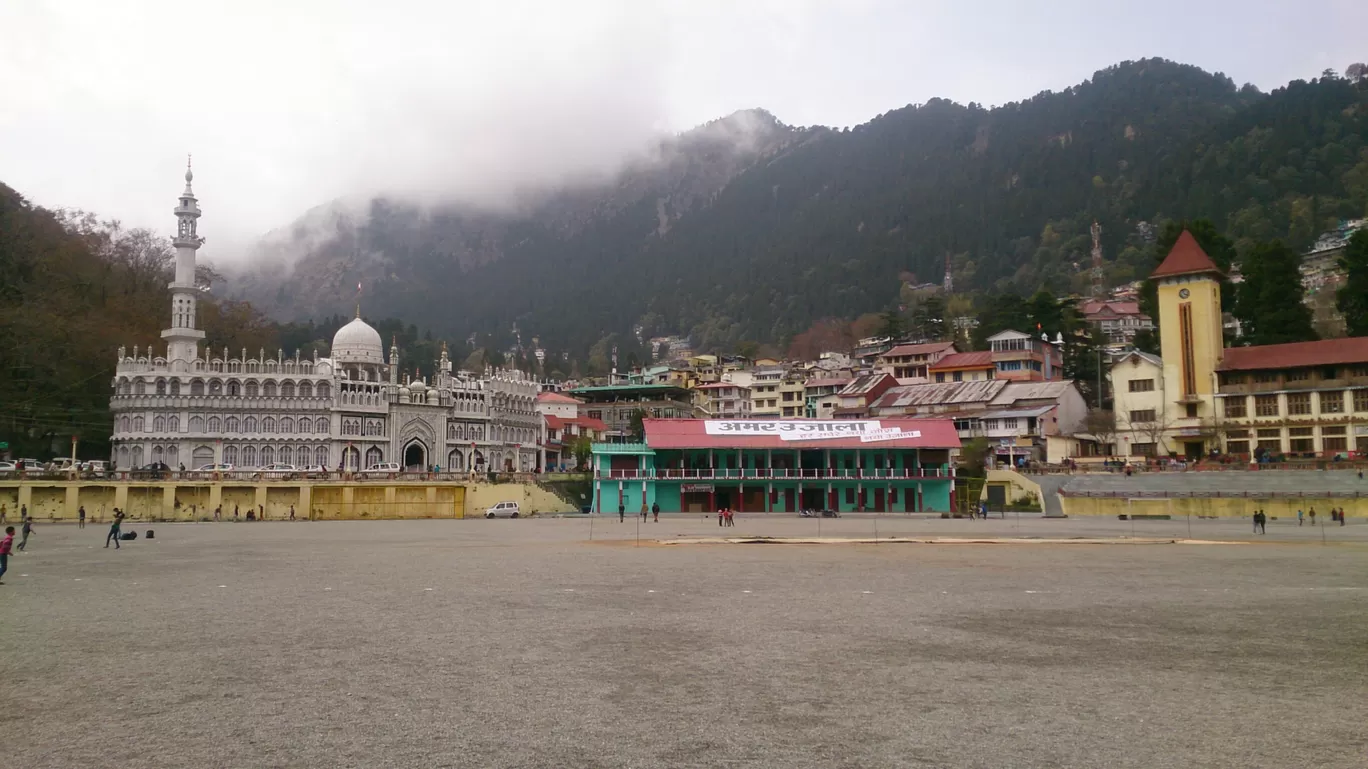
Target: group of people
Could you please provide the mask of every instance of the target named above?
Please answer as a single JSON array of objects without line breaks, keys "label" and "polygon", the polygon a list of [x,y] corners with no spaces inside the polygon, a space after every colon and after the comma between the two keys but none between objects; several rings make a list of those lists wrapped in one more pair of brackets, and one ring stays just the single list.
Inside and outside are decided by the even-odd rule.
[{"label": "group of people", "polygon": [[[642,521],[647,521],[649,516],[654,516],[654,522],[659,522],[659,516],[660,508],[658,503],[653,503],[649,509],[643,504],[640,515]],[[625,522],[625,503],[620,502],[619,507],[619,512],[620,522]]]},{"label": "group of people", "polygon": [[724,507],[718,511],[718,520],[719,526],[725,526],[730,527],[735,525],[734,520],[734,512],[728,507]]},{"label": "group of people", "polygon": [[[1338,522],[1341,526],[1345,525],[1345,514],[1343,508],[1332,508],[1330,512],[1332,522]],[[1309,518],[1311,525],[1316,525],[1316,512],[1313,506],[1305,516]],[[1302,527],[1304,519],[1304,514],[1302,510],[1298,508],[1297,515],[1298,525]]]}]

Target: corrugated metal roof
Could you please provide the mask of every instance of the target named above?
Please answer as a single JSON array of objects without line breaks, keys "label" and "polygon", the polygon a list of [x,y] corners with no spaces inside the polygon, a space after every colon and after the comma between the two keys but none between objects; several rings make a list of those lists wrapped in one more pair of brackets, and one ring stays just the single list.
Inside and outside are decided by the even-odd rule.
[{"label": "corrugated metal roof", "polygon": [[875,387],[880,381],[887,377],[891,379],[891,375],[883,372],[877,372],[877,373],[865,374],[855,378],[852,382],[842,389],[839,394],[848,396],[865,394]]},{"label": "corrugated metal roof", "polygon": [[943,351],[954,346],[954,342],[935,342],[930,343],[898,345],[883,353],[878,357],[887,357],[926,354]]},{"label": "corrugated metal roof", "polygon": [[946,356],[935,363],[930,365],[928,370],[932,371],[976,367],[993,367],[992,351],[979,351],[977,352],[955,353]]},{"label": "corrugated metal roof", "polygon": [[873,408],[881,410],[901,410],[911,407],[976,403],[986,403],[991,400],[1008,385],[1007,380],[980,380],[982,381],[917,384],[893,387],[885,393],[873,404]]},{"label": "corrugated metal roof", "polygon": [[1054,406],[1043,406],[1027,409],[1016,409],[996,410],[986,411],[972,415],[976,418],[981,419],[1022,418],[1038,417],[1054,409]]},{"label": "corrugated metal roof", "polygon": [[1010,405],[1021,400],[1056,399],[1068,391],[1073,385],[1073,380],[1054,380],[1056,381],[1022,382],[1011,382],[992,400],[990,405]]}]

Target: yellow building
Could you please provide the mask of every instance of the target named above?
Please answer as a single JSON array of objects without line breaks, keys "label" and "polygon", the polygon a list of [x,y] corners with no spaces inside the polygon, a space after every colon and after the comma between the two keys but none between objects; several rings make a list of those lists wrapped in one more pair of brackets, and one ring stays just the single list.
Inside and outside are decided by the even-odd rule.
[{"label": "yellow building", "polygon": [[1256,454],[1330,457],[1368,449],[1368,337],[1223,349],[1219,270],[1186,230],[1152,276],[1158,285],[1159,320],[1162,360],[1141,354],[1126,355],[1111,365],[1119,452],[1130,456],[1181,455],[1192,459],[1216,452],[1249,457]]}]

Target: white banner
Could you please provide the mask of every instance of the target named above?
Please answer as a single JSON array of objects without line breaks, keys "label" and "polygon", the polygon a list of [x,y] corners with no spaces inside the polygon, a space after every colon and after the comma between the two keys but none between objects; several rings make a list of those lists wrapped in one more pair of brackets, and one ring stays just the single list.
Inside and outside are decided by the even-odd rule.
[{"label": "white banner", "polygon": [[825,420],[821,421],[767,420],[705,420],[705,430],[707,435],[722,436],[775,435],[784,440],[812,440],[857,437],[864,433],[881,429],[881,423],[876,420]]},{"label": "white banner", "polygon": [[920,431],[905,431],[900,428],[885,428],[865,433],[859,436],[862,443],[903,439],[913,439],[921,437]]}]

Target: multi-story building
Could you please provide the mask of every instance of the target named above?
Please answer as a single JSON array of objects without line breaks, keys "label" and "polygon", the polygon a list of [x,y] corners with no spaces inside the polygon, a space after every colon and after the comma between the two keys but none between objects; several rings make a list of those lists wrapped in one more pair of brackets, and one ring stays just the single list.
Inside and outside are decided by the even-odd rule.
[{"label": "multi-story building", "polygon": [[1118,420],[1140,425],[1140,430],[1122,431],[1120,449],[1134,456],[1175,454],[1197,459],[1213,452],[1252,457],[1256,455],[1339,455],[1368,449],[1368,337],[1273,345],[1223,348],[1219,271],[1190,234],[1185,232],[1152,276],[1158,284],[1162,359],[1134,354],[1121,357],[1111,368]]},{"label": "multi-story building", "polygon": [[626,439],[632,435],[634,414],[650,418],[685,418],[694,416],[694,407],[691,401],[691,390],[667,383],[650,385],[613,385],[580,387],[565,393],[584,402],[577,413],[590,419],[602,421],[605,425],[605,438],[610,441]]},{"label": "multi-story building", "polygon": [[833,418],[835,410],[840,404],[840,399],[838,393],[853,381],[853,377],[849,376],[827,378],[810,378],[804,382],[804,417],[810,419],[829,419]]},{"label": "multi-story building", "polygon": [[574,469],[577,463],[573,450],[575,442],[584,439],[591,441],[602,441],[607,427],[601,420],[593,419],[579,413],[583,401],[557,392],[546,391],[537,395],[536,408],[546,422],[546,467],[561,470]]},{"label": "multi-story building", "polygon": [[757,418],[777,418],[782,416],[779,389],[784,377],[784,370],[778,366],[757,367],[750,377],[750,396],[751,400],[750,413]]},{"label": "multi-story building", "polygon": [[837,418],[856,419],[868,416],[870,406],[882,395],[891,388],[897,386],[897,380],[890,374],[879,371],[856,376],[852,381],[836,393],[838,403],[832,414]]},{"label": "multi-story building", "polygon": [[187,169],[185,187],[174,213],[178,219],[170,327],[161,334],[168,344],[164,355],[120,347],[110,405],[114,420],[111,461],[120,470],[156,463],[193,468],[214,464],[251,468],[278,463],[354,470],[393,461],[408,469],[531,471],[542,466],[542,422],[533,405],[540,384],[518,371],[489,371],[481,379],[467,372],[455,372],[444,348],[431,384],[417,375],[401,381],[398,346],[392,344],[387,360],[379,333],[358,316],[335,333],[329,358],[276,355],[201,351],[204,332],[197,327],[196,253],[202,242],[196,231],[201,212],[191,187],[192,173]]},{"label": "multi-story building", "polygon": [[791,370],[784,375],[780,382],[778,389],[780,409],[780,417],[785,418],[803,418],[806,414],[806,407],[805,402],[806,384],[801,373]]},{"label": "multi-story building", "polygon": [[919,344],[903,344],[895,346],[878,356],[875,365],[878,370],[891,375],[898,380],[898,384],[911,384],[928,381],[928,369],[943,358],[957,352],[953,342],[935,342]]},{"label": "multi-story building", "polygon": [[928,375],[936,383],[986,380],[995,378],[996,367],[990,351],[976,351],[978,352],[956,353],[945,356],[928,368]]},{"label": "multi-story building", "polygon": [[751,417],[751,388],[728,382],[716,382],[697,386],[695,390],[701,399],[700,407],[706,415],[717,418],[741,419]]},{"label": "multi-story building", "polygon": [[665,512],[710,512],[725,508],[740,512],[796,512],[801,509],[823,509],[915,512],[951,510],[954,499],[950,455],[960,444],[950,421],[929,419],[889,419],[876,422],[771,420],[645,420],[643,442],[595,444],[593,511],[612,514],[620,509],[634,513],[656,504]]},{"label": "multi-story building", "polygon": [[1018,381],[1042,381],[1063,378],[1062,351],[1058,348],[1063,343],[1053,344],[1043,339],[1036,339],[1027,334],[1013,330],[1006,330],[988,338],[995,367],[994,378]]},{"label": "multi-story building", "polygon": [[1124,345],[1133,343],[1137,333],[1143,330],[1152,330],[1154,326],[1153,320],[1141,312],[1137,301],[1107,301],[1090,299],[1082,302],[1079,306],[1079,311],[1087,322],[1097,326],[1103,339],[1111,344]]}]

